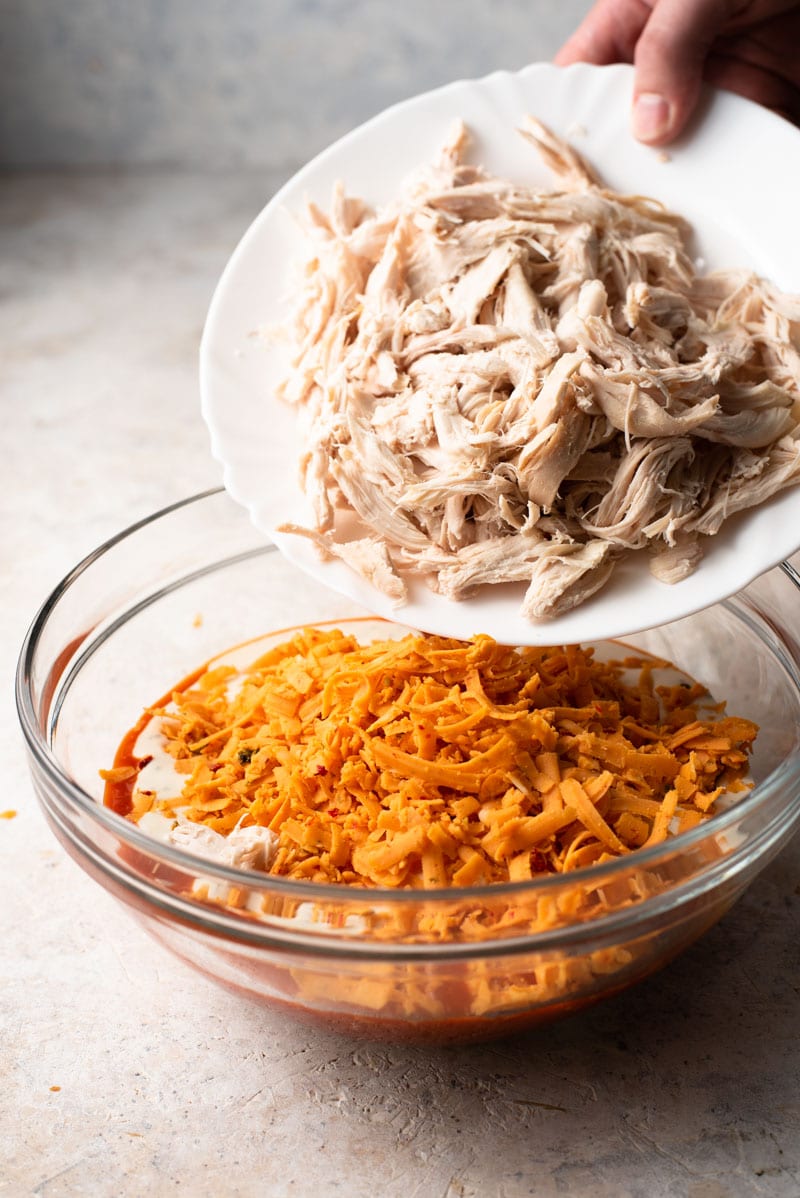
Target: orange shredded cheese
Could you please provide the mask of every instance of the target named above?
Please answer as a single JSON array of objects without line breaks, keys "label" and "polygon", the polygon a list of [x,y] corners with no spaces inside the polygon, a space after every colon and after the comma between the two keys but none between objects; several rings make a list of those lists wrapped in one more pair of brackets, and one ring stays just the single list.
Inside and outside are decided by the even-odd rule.
[{"label": "orange shredded cheese", "polygon": [[[655,673],[669,664],[644,657],[601,662],[588,647],[509,649],[482,635],[469,642],[415,634],[363,645],[341,630],[305,629],[266,653],[242,674],[229,667],[211,667],[163,708],[154,709],[177,767],[186,776],[179,799],[161,799],[152,792],[134,791],[132,820],[153,809],[205,824],[224,835],[238,825],[259,824],[276,831],[280,843],[269,872],[289,877],[370,887],[461,887],[563,873],[626,854],[708,818],[722,792],[742,789],[757,725],[699,702],[707,694],[700,685],[655,686]],[[103,772],[108,782],[123,781],[120,768]]]}]

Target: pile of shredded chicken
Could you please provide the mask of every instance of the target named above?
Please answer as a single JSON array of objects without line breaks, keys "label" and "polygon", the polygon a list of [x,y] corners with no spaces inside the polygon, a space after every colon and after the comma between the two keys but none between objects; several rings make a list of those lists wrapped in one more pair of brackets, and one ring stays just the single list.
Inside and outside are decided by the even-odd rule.
[{"label": "pile of shredded chicken", "polygon": [[[312,538],[324,554],[340,557],[399,605],[406,601],[405,573],[419,576],[449,598],[467,597],[484,584],[526,582],[523,612],[533,621],[577,606],[604,584],[622,552],[649,548],[652,572],[667,583],[681,580],[699,564],[703,537],[717,532],[728,516],[761,503],[800,478],[800,445],[794,405],[800,396],[800,302],[747,272],[698,275],[687,251],[688,225],[653,199],[608,192],[576,152],[531,118],[523,130],[556,175],[561,190],[547,191],[517,186],[463,161],[466,136],[461,126],[435,166],[415,176],[396,201],[375,212],[338,189],[328,215],[311,205],[309,231],[314,241],[292,326],[296,353],[280,394],[302,411],[302,482],[314,508],[314,528],[284,527]],[[350,530],[344,515],[357,516],[361,531]]]},{"label": "pile of shredded chicken", "polygon": [[748,755],[758,727],[711,704],[702,685],[681,681],[656,685],[653,672],[673,668],[655,660],[598,661],[590,648],[511,649],[481,635],[471,643],[415,634],[362,646],[345,632],[305,629],[270,651],[241,676],[228,666],[210,669],[189,689],[174,692],[170,706],[155,711],[177,767],[186,777],[180,796],[163,800],[151,791],[135,791],[131,819],[153,810],[181,820],[176,843],[203,852],[203,836],[255,842],[248,831],[273,835],[266,862],[240,864],[293,878],[365,886],[433,888],[521,880],[610,860],[694,826],[712,813],[721,793],[745,789]]}]

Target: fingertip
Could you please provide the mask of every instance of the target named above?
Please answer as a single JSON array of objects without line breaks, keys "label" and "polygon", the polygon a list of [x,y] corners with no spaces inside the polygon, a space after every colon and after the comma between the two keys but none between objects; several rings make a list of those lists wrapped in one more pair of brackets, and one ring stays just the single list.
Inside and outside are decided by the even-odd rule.
[{"label": "fingertip", "polygon": [[554,64],[561,66],[568,66],[578,62],[602,65],[607,61],[606,47],[597,45],[595,40],[586,35],[584,29],[578,29],[563,45],[554,58]]},{"label": "fingertip", "polygon": [[580,53],[572,48],[568,42],[557,52],[553,59],[554,64],[560,66],[567,66],[572,64],[581,60]]},{"label": "fingertip", "polygon": [[635,97],[632,110],[632,129],[635,139],[649,145],[660,145],[669,141],[677,133],[674,107],[665,96],[655,92],[642,92]]}]

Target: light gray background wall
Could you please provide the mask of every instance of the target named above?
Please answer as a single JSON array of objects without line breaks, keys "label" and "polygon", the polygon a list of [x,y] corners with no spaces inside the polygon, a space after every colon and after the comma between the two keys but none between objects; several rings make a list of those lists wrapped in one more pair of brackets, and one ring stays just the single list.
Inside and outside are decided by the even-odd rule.
[{"label": "light gray background wall", "polygon": [[0,0],[0,161],[7,166],[172,165],[222,169],[251,165],[286,173],[342,133],[394,101],[448,81],[549,58],[592,5],[590,0],[105,0]]}]

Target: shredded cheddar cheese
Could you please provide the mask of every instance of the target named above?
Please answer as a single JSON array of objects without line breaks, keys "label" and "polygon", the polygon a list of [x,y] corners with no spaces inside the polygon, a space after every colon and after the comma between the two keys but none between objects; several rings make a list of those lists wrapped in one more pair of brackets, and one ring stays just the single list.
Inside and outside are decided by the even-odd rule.
[{"label": "shredded cheddar cheese", "polygon": [[[186,777],[178,799],[134,789],[132,820],[153,809],[201,823],[224,836],[238,826],[259,824],[275,831],[280,843],[268,872],[288,877],[366,887],[463,887],[572,871],[655,844],[708,818],[722,792],[742,790],[757,725],[712,706],[701,684],[656,685],[654,674],[669,663],[634,657],[615,662],[597,660],[592,650],[578,647],[512,649],[481,635],[468,642],[416,634],[362,645],[344,631],[303,629],[241,673],[230,667],[211,667],[166,706],[154,710],[177,770]],[[104,773],[109,782],[119,781],[125,766]]]}]

